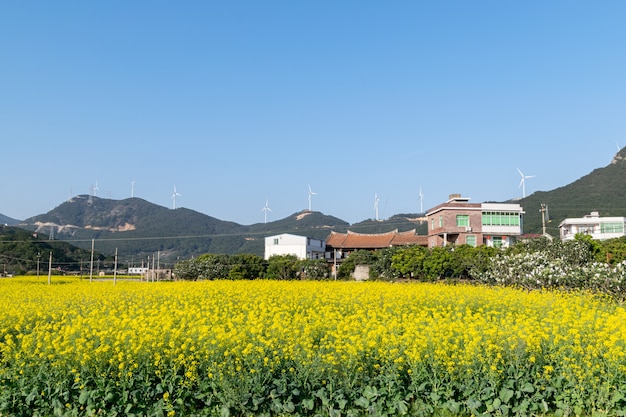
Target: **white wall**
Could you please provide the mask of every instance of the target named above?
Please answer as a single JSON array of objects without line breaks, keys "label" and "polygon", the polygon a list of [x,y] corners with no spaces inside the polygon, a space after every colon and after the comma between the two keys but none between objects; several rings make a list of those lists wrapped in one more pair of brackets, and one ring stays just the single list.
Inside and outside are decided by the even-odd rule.
[{"label": "white wall", "polygon": [[265,238],[265,259],[269,259],[272,255],[294,255],[299,259],[308,259],[323,258],[325,250],[325,242],[317,239],[313,239],[302,236],[287,234],[271,236]]}]

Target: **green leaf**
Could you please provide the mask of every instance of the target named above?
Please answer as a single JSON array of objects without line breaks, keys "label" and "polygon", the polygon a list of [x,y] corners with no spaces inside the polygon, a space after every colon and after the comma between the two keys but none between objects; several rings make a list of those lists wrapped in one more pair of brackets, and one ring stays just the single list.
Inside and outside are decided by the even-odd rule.
[{"label": "green leaf", "polygon": [[302,400],[302,405],[305,409],[309,410],[313,410],[314,406],[314,399],[310,398],[308,399],[306,399]]},{"label": "green leaf", "polygon": [[507,388],[503,388],[500,392],[500,393],[499,397],[502,402],[503,403],[507,404],[514,395],[515,392],[512,390]]},{"label": "green leaf", "polygon": [[466,403],[468,408],[473,411],[477,410],[480,406],[481,408],[482,403],[481,401],[473,398],[469,398]]},{"label": "green leaf", "polygon": [[343,410],[345,407],[348,401],[344,399],[341,399],[337,401],[338,405],[340,410]]},{"label": "green leaf", "polygon": [[460,403],[456,401],[451,399],[446,402],[446,409],[447,407],[449,411],[455,415],[457,415],[460,413],[461,405]]},{"label": "green leaf", "polygon": [[404,401],[398,401],[398,402],[396,405],[397,410],[399,415],[406,415],[408,412],[408,406],[406,402]]},{"label": "green leaf", "polygon": [[373,387],[368,385],[368,386],[365,387],[363,392],[363,396],[369,400],[379,395],[378,394],[376,387]]},{"label": "green leaf", "polygon": [[295,406],[293,402],[289,401],[283,405],[283,410],[288,413],[293,413],[295,410]]},{"label": "green leaf", "polygon": [[535,387],[530,383],[528,382],[524,384],[524,385],[521,389],[521,391],[528,393],[532,393],[535,391]]},{"label": "green leaf", "polygon": [[79,396],[79,402],[81,405],[85,405],[86,404],[88,400],[90,395],[90,391],[86,389],[82,389]]},{"label": "green leaf", "polygon": [[360,407],[365,408],[369,407],[370,402],[369,401],[368,399],[362,396],[355,401],[355,405],[359,406]]}]

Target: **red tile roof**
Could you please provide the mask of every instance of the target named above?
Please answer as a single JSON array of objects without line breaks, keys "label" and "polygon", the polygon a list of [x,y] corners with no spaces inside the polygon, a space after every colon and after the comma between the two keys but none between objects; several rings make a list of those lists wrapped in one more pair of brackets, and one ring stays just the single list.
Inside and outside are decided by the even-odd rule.
[{"label": "red tile roof", "polygon": [[348,231],[347,233],[339,233],[333,231],[326,241],[326,245],[334,248],[351,249],[376,249],[394,246],[409,245],[418,245],[427,246],[427,236],[423,236],[417,235],[415,229],[404,232],[398,232],[397,229],[390,232],[378,234],[365,234]]}]

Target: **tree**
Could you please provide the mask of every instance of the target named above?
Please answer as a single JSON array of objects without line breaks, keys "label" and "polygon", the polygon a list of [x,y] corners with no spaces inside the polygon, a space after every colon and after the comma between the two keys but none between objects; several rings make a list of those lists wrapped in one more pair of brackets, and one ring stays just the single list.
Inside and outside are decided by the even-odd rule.
[{"label": "tree", "polygon": [[421,246],[413,246],[400,249],[392,256],[392,268],[399,273],[402,277],[415,278],[421,278],[424,274],[424,261],[429,253],[428,249]]},{"label": "tree", "polygon": [[250,254],[238,254],[236,255],[231,255],[229,260],[230,262],[230,266],[228,274],[228,279],[246,279],[250,280],[260,278],[265,273],[265,266],[264,259],[258,255]]},{"label": "tree", "polygon": [[454,276],[454,259],[452,253],[452,247],[434,247],[430,249],[429,254],[424,260],[423,266],[424,276],[427,280],[432,281],[442,278],[446,278]]},{"label": "tree", "polygon": [[299,263],[299,268],[302,279],[318,280],[322,280],[329,279],[330,275],[330,269],[325,259],[309,259],[305,260],[301,260]]},{"label": "tree", "polygon": [[274,255],[269,258],[265,277],[269,279],[284,280],[294,280],[298,271],[298,258],[294,255]]},{"label": "tree", "polygon": [[401,278],[402,276],[398,271],[393,268],[393,256],[398,252],[406,248],[404,247],[391,247],[380,249],[374,252],[374,259],[373,263],[370,267],[370,279],[391,280]]}]

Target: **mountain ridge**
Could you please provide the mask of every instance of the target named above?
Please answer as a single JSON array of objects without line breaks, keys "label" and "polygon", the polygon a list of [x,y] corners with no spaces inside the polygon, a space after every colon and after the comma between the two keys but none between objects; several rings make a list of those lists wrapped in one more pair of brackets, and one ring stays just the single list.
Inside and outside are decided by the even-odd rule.
[{"label": "mountain ridge", "polygon": [[[16,226],[38,233],[48,234],[50,238],[65,240],[85,249],[93,239],[98,241],[99,251],[111,255],[117,247],[122,252],[141,258],[151,256],[158,252],[165,261],[172,261],[205,253],[251,253],[263,256],[264,238],[273,234],[288,233],[306,235],[313,238],[324,239],[333,231],[344,232],[348,230],[363,233],[381,233],[393,230],[404,231],[415,229],[420,234],[426,234],[428,230],[422,214],[399,214],[382,221],[370,219],[352,224],[338,218],[319,212],[304,210],[275,221],[245,225],[223,220],[186,208],[169,209],[136,197],[119,200],[114,200],[79,194],[46,213],[18,222]],[[540,210],[543,204],[547,206],[550,216],[547,226],[548,233],[558,237],[558,224],[564,219],[570,217],[581,217],[591,211],[599,211],[601,216],[625,216],[626,211],[626,151],[622,149],[614,157],[609,165],[597,169],[569,184],[550,191],[538,191],[524,198],[506,201],[521,204],[525,211],[524,220],[524,233],[529,234],[541,233],[543,225]]]}]

